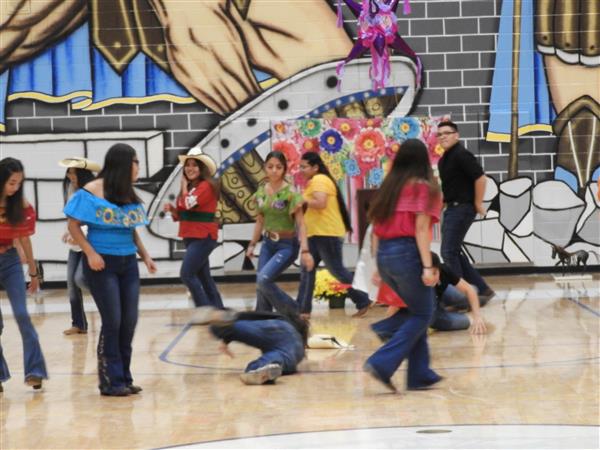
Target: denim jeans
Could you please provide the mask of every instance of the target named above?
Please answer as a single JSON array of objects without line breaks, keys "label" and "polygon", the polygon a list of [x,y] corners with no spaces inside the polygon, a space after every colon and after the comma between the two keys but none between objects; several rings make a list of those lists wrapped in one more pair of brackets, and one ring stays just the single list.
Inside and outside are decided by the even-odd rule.
[{"label": "denim jeans", "polygon": [[214,336],[221,339],[226,336],[228,340],[238,341],[261,350],[262,354],[259,358],[249,363],[246,368],[246,372],[274,363],[279,364],[282,368],[282,374],[290,374],[296,372],[298,363],[304,358],[305,351],[301,336],[292,325],[285,320],[276,319],[268,320],[239,320],[226,325],[211,325],[210,329]]},{"label": "denim jeans", "polygon": [[[319,263],[322,261],[331,274],[340,282],[346,284],[352,284],[353,278],[352,274],[343,266],[342,259],[342,249],[343,239],[338,237],[326,236],[313,236],[308,239],[309,249],[314,260],[314,266],[313,270],[309,272],[303,267],[301,273],[301,277],[297,301],[300,306],[300,313],[310,313],[312,310],[312,303],[315,281]],[[349,288],[347,296],[355,303],[357,309],[361,309],[369,305],[370,301],[367,293],[353,288]]]},{"label": "denim jeans", "polygon": [[[446,311],[442,306],[438,304],[435,309],[432,322],[430,327],[438,331],[452,331],[468,329],[471,324],[466,314],[454,312]],[[371,328],[383,342],[388,341],[399,328],[407,321],[411,314],[407,309],[399,309],[394,315],[372,324]]]},{"label": "denim jeans", "polygon": [[[23,343],[24,369],[25,379],[30,376],[36,376],[44,379],[48,378],[46,366],[37,333],[32,323],[26,307],[26,287],[22,265],[16,250],[13,248],[0,255],[0,284],[4,287],[12,308],[14,317],[19,329]],[[0,344],[0,383],[10,379],[10,373]],[[0,310],[0,336],[3,329],[3,318]]]},{"label": "denim jeans", "polygon": [[84,273],[94,300],[100,314],[102,323],[97,350],[98,360],[99,390],[107,393],[132,384],[133,380],[130,368],[132,352],[132,342],[138,318],[138,311],[140,284],[137,259],[135,255],[118,256],[114,255],[101,255],[105,263],[105,268],[100,271],[92,271],[85,256],[83,257]]},{"label": "denim jeans", "polygon": [[274,309],[281,314],[298,313],[298,303],[274,283],[280,274],[291,265],[298,255],[299,247],[299,242],[295,239],[282,239],[278,241],[274,241],[268,238],[265,238],[261,247],[258,263],[257,280],[257,298],[256,311],[271,311]]},{"label": "denim jeans", "polygon": [[67,286],[69,297],[71,312],[72,326],[76,327],[82,330],[87,330],[88,326],[86,317],[83,306],[83,301],[82,288],[88,289],[83,272],[82,258],[83,252],[79,252],[70,250],[68,255],[67,268]]},{"label": "denim jeans", "polygon": [[[468,309],[470,306],[466,295],[461,292],[453,285],[449,285],[445,290],[439,300],[443,306],[449,306],[458,309]],[[476,292],[477,292],[477,287],[473,286]]]},{"label": "denim jeans", "polygon": [[476,215],[473,204],[462,204],[455,206],[448,206],[443,214],[442,231],[441,255],[445,263],[453,270],[455,274],[464,279],[478,288],[479,292],[484,292],[490,288],[476,269],[472,266],[467,257],[462,250],[462,246],[465,236],[474,220]]},{"label": "denim jeans", "polygon": [[434,292],[433,288],[425,286],[421,280],[422,266],[418,249],[414,238],[397,238],[380,241],[377,257],[377,264],[382,280],[390,286],[404,301],[410,311],[410,315],[391,337],[389,341],[368,358],[367,363],[376,370],[382,380],[389,381],[404,359],[408,357],[408,366],[407,385],[412,388],[428,384],[438,376],[429,367],[429,351],[427,341],[427,329],[433,318],[434,306]]},{"label": "denim jeans", "polygon": [[223,303],[219,292],[210,272],[209,256],[217,246],[217,242],[210,238],[197,239],[195,238],[186,238],[184,241],[186,251],[181,268],[180,273],[182,281],[188,288],[192,296],[195,306],[211,306],[222,309]]}]

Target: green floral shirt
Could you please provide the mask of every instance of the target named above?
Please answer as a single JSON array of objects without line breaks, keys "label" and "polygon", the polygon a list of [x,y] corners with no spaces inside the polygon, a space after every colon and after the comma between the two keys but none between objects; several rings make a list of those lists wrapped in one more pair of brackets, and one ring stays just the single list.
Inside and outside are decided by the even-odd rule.
[{"label": "green floral shirt", "polygon": [[281,189],[273,195],[267,195],[265,189],[265,185],[261,185],[254,195],[254,199],[257,203],[258,211],[264,218],[264,230],[276,232],[281,231],[295,231],[295,221],[292,214],[302,201],[302,196],[298,193],[289,185]]}]

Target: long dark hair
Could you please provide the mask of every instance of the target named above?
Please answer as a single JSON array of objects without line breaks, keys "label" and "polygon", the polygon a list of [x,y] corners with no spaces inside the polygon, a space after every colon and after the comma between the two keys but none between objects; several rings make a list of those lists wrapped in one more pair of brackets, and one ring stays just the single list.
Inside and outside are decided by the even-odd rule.
[{"label": "long dark hair", "polygon": [[336,193],[337,201],[342,218],[346,231],[352,231],[351,221],[348,212],[346,208],[344,199],[335,181],[325,164],[320,157],[318,153],[314,152],[307,152],[302,155],[301,159],[305,161],[312,166],[318,166],[318,173],[325,175],[331,179],[336,189]]},{"label": "long dark hair", "polygon": [[[87,169],[74,168],[77,181],[77,187],[78,189],[84,186],[95,178],[93,172]],[[63,191],[63,198],[65,203],[67,202],[69,193],[69,187],[71,183],[67,175],[69,169],[67,169],[62,185]]]},{"label": "long dark hair", "polygon": [[104,198],[110,202],[120,206],[133,203],[143,203],[137,195],[133,189],[132,170],[133,161],[136,156],[135,150],[127,144],[121,143],[117,143],[110,147],[106,154],[103,168],[98,175],[103,181]]},{"label": "long dark hair", "polygon": [[[188,182],[188,190],[190,189],[202,181],[207,181],[210,185],[213,191],[213,194],[218,197],[220,189],[220,184],[218,180],[211,176],[209,168],[201,161],[197,159],[193,158],[187,158],[183,164],[182,174]],[[200,175],[197,181],[193,181],[189,180],[185,174],[185,166],[189,160],[194,161],[200,170]]]},{"label": "long dark hair", "polygon": [[[24,220],[24,210],[23,206],[25,202],[24,199],[23,190],[24,180],[19,189],[11,196],[7,196],[5,199],[6,204],[5,211],[5,217],[9,224],[16,225]],[[8,157],[0,160],[0,195],[4,192],[8,179],[15,173],[24,173],[24,168],[21,162],[14,158]]]},{"label": "long dark hair", "polygon": [[439,188],[433,176],[433,172],[429,160],[427,149],[424,143],[417,139],[408,139],[402,143],[395,157],[390,171],[385,178],[370,206],[368,213],[368,217],[369,221],[382,222],[389,218],[394,212],[400,193],[409,180],[421,180],[426,181],[429,185],[431,202],[439,192]]}]

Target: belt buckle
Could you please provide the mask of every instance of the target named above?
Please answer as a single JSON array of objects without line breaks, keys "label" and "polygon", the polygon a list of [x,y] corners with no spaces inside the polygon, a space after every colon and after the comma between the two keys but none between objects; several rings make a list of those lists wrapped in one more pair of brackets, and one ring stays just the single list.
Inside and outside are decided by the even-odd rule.
[{"label": "belt buckle", "polygon": [[278,242],[280,239],[279,233],[275,232],[269,232],[271,231],[267,232],[267,237],[274,242]]}]

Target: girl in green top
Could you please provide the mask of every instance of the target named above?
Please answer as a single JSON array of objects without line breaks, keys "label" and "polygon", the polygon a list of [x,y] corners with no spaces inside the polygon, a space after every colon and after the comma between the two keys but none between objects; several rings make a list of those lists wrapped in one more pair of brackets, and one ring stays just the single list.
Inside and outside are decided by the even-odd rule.
[{"label": "girl in green top", "polygon": [[246,254],[251,259],[254,255],[254,249],[261,236],[264,237],[259,256],[257,276],[257,311],[270,311],[274,309],[283,314],[297,313],[299,309],[296,301],[275,284],[275,279],[294,262],[300,248],[301,254],[301,263],[307,270],[311,271],[314,263],[308,247],[302,207],[302,196],[293,189],[286,181],[287,162],[283,153],[275,151],[266,155],[265,170],[267,174],[267,182],[260,186],[254,196],[258,211],[257,219],[252,238]]}]

